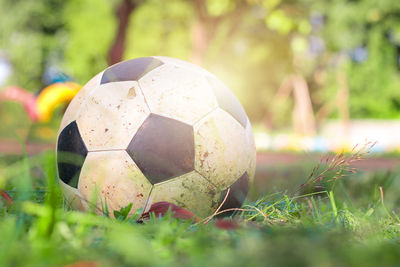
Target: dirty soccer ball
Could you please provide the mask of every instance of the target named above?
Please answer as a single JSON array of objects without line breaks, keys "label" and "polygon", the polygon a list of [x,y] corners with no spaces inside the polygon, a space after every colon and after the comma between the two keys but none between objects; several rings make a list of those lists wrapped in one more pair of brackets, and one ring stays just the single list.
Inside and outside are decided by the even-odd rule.
[{"label": "dirty soccer ball", "polygon": [[209,216],[220,206],[229,188],[229,193],[221,209],[239,208],[245,199],[255,170],[255,146],[251,126],[244,110],[231,91],[213,75],[200,67],[177,59],[162,57],[145,57],[122,62],[108,68],[89,81],[75,97],[68,107],[61,124],[57,142],[57,161],[59,182],[68,203],[74,208],[81,210],[94,210],[100,214],[107,210],[112,217],[113,211],[132,204],[131,214],[138,209],[149,210],[152,204],[163,201],[169,202],[184,208],[201,217]]}]

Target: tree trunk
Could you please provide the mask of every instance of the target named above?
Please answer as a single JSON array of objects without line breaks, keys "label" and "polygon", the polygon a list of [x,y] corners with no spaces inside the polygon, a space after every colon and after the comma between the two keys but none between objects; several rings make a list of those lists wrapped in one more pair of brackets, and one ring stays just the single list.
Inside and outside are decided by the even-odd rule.
[{"label": "tree trunk", "polygon": [[[197,14],[197,20],[193,26],[192,31],[192,52],[190,57],[190,61],[196,64],[201,65],[206,54],[209,46],[214,38],[221,19],[223,17],[211,17],[203,12],[201,11],[205,9],[205,6],[202,6],[202,8],[196,8]],[[204,1],[198,1],[204,5],[205,5]]]},{"label": "tree trunk", "polygon": [[350,134],[350,123],[349,100],[349,91],[347,78],[346,74],[343,70],[339,70],[337,74],[338,86],[339,86],[336,99],[337,109],[338,107],[339,117],[340,118],[342,125],[343,133],[343,140],[348,143],[350,142],[349,138]]},{"label": "tree trunk", "polygon": [[310,96],[307,83],[303,77],[299,75],[295,75],[292,79],[293,83],[293,91],[294,95],[295,105],[293,113],[294,126],[295,132],[299,134],[308,136],[312,136],[316,134],[316,127],[314,115]]},{"label": "tree trunk", "polygon": [[196,64],[201,65],[206,55],[208,49],[210,45],[216,36],[217,30],[223,21],[231,20],[232,22],[225,38],[225,42],[221,47],[221,51],[224,51],[230,43],[231,38],[236,32],[241,20],[243,11],[245,7],[245,2],[239,1],[239,4],[234,11],[230,12],[217,16],[213,16],[208,13],[206,4],[206,0],[193,0],[194,9],[196,14],[197,21],[193,24],[191,40],[192,38],[192,52],[190,57],[190,61]]},{"label": "tree trunk", "polygon": [[116,11],[116,15],[118,20],[118,24],[117,33],[113,44],[108,54],[108,61],[109,65],[111,65],[122,61],[123,54],[125,49],[125,44],[128,26],[129,26],[129,21],[131,13],[137,8],[137,4],[130,0],[123,0],[121,4]]},{"label": "tree trunk", "polygon": [[210,36],[207,32],[207,28],[205,20],[199,19],[198,20],[193,26],[192,33],[192,53],[190,57],[190,61],[196,64],[201,65],[201,64],[206,53],[208,47],[211,41]]}]

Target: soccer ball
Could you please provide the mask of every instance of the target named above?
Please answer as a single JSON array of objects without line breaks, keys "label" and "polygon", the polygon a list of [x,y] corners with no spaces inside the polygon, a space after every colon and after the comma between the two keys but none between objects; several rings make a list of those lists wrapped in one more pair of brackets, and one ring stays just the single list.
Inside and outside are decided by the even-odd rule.
[{"label": "soccer ball", "polygon": [[250,123],[243,108],[230,90],[212,74],[197,66],[177,59],[165,57],[145,57],[126,61],[113,65],[97,75],[82,88],[69,105],[62,120],[57,141],[57,166],[59,182],[67,202],[74,208],[81,210],[94,210],[101,215],[106,209],[110,214],[132,203],[131,213],[138,209],[149,210],[152,204],[164,201],[180,206],[201,217],[211,215],[221,204],[227,194],[221,210],[240,207],[245,199],[255,171],[255,146]]}]

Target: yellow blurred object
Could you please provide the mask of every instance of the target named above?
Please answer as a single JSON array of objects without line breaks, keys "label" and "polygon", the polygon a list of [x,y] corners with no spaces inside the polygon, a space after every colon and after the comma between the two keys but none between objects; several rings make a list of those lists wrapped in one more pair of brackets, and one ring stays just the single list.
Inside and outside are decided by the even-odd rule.
[{"label": "yellow blurred object", "polygon": [[35,129],[35,135],[36,135],[44,139],[55,135],[56,133],[56,132],[53,128],[49,127],[42,126]]},{"label": "yellow blurred object", "polygon": [[48,122],[52,115],[53,111],[57,106],[61,104],[70,102],[78,92],[81,88],[81,86],[75,83],[71,82],[64,82],[60,83],[56,83],[49,86],[43,89],[40,93],[37,98],[37,108],[39,120],[43,122]]},{"label": "yellow blurred object", "polygon": [[353,150],[353,148],[350,143],[346,141],[342,141],[341,143],[337,145],[337,147],[333,150],[337,153],[351,153]]},{"label": "yellow blurred object", "polygon": [[295,135],[290,135],[288,139],[288,143],[286,147],[286,149],[294,151],[302,151],[303,149],[302,144],[302,140],[299,136]]}]

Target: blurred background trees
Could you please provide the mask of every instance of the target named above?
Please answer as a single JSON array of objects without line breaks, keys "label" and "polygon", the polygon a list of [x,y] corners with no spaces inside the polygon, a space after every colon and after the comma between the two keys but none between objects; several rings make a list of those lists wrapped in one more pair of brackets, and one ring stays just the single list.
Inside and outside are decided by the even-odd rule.
[{"label": "blurred background trees", "polygon": [[[163,55],[189,60],[204,67],[214,73],[230,87],[242,102],[251,120],[262,124],[270,130],[293,129],[302,134],[314,134],[326,119],[337,118],[346,121],[353,118],[374,118],[391,119],[400,118],[400,1],[386,0],[323,0],[319,1],[303,0],[72,0],[38,0],[32,1],[10,0],[0,0],[0,54],[11,62],[13,73],[6,83],[16,84],[34,91],[41,87],[41,75],[47,66],[55,64],[83,84],[111,63],[140,56]],[[7,107],[15,111],[16,107]]]}]

